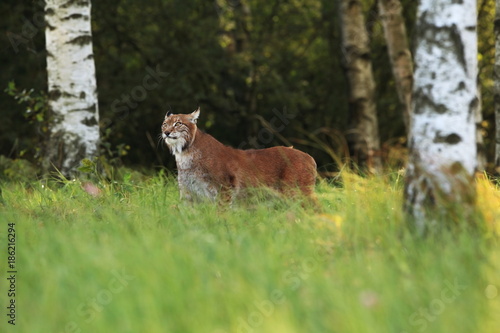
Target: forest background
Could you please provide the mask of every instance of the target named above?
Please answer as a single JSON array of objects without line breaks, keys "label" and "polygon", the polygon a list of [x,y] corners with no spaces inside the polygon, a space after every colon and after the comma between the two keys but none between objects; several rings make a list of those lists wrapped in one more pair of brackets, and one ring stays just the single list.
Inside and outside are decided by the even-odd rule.
[{"label": "forest background", "polygon": [[[200,106],[203,113],[198,126],[226,144],[239,148],[267,147],[280,144],[292,145],[311,154],[316,159],[321,173],[328,175],[338,170],[339,162],[350,156],[347,141],[354,120],[349,111],[349,98],[341,36],[341,24],[337,2],[324,0],[252,1],[168,1],[156,0],[144,2],[128,0],[118,1],[100,0],[92,4],[93,47],[96,66],[101,135],[101,155],[116,164],[145,169],[174,165],[174,160],[158,140],[161,123],[166,112],[188,113]],[[7,1],[0,2],[1,29],[6,32],[1,52],[0,93],[0,154],[12,159],[22,158],[37,163],[41,157],[42,143],[48,133],[46,108],[44,95],[47,90],[46,56],[43,18],[43,1]],[[402,167],[406,158],[406,131],[403,119],[403,106],[398,99],[377,4],[374,0],[363,0],[364,14],[370,42],[370,54],[376,86],[376,101],[382,157],[387,166]],[[495,52],[493,26],[495,7],[493,0],[479,0],[478,4],[479,80],[481,90],[483,119],[478,125],[482,136],[489,169],[493,171],[494,147],[493,65]],[[412,52],[417,1],[402,0],[403,15]]]}]

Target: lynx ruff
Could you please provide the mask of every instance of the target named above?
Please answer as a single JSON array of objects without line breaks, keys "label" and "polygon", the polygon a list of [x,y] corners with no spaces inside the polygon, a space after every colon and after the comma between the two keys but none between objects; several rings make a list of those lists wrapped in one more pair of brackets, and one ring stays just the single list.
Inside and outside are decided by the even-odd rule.
[{"label": "lynx ruff", "polygon": [[264,149],[239,150],[224,145],[211,136],[198,129],[196,123],[200,113],[200,108],[190,114],[174,114],[168,112],[162,125],[162,137],[172,153],[175,157],[178,171],[178,180],[181,198],[189,200],[208,199],[214,201],[219,197],[224,200],[231,202],[246,188],[264,186],[289,195],[296,195],[301,193],[308,198],[312,198],[316,177],[316,163],[310,155],[295,149],[281,146]]}]

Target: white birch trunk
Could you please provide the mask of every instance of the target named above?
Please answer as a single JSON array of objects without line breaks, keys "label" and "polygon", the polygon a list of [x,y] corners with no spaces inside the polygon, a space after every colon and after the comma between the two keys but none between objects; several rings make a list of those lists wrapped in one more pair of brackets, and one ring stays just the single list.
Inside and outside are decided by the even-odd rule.
[{"label": "white birch trunk", "polygon": [[495,59],[494,72],[495,90],[494,94],[495,116],[495,144],[495,165],[497,172],[500,172],[500,0],[496,0],[496,11],[494,24],[495,44]]},{"label": "white birch trunk", "polygon": [[74,1],[70,0],[46,0],[45,14],[46,20],[46,38],[49,105],[54,118],[49,141],[46,151],[45,168],[50,169],[53,165],[66,176],[70,176],[74,174],[82,159],[97,155],[99,138],[98,109],[94,59],[93,55],[90,11],[91,13],[91,0]]},{"label": "white birch trunk", "polygon": [[477,91],[477,42],[476,19],[476,0],[457,1],[453,3],[447,0],[421,0],[418,7],[413,98],[413,107],[409,145],[410,151],[405,193],[406,197],[406,208],[415,219],[417,229],[422,232],[435,221],[436,213],[446,216],[451,212],[446,209],[459,209],[466,213],[475,203],[475,187],[472,181],[477,163],[475,112],[479,102]]}]

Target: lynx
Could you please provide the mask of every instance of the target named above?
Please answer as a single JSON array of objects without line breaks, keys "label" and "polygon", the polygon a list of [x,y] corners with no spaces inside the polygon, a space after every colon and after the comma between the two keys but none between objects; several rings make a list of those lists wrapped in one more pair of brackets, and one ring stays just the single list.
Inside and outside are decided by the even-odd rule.
[{"label": "lynx", "polygon": [[231,202],[241,194],[244,189],[264,186],[288,195],[302,194],[308,198],[312,198],[316,177],[316,163],[310,155],[295,149],[281,146],[263,149],[240,150],[224,145],[208,134],[200,130],[196,125],[200,112],[200,108],[189,114],[174,114],[168,112],[162,125],[162,137],[172,153],[175,157],[178,171],[178,181],[181,198],[190,201],[204,199],[214,201],[220,198]]}]

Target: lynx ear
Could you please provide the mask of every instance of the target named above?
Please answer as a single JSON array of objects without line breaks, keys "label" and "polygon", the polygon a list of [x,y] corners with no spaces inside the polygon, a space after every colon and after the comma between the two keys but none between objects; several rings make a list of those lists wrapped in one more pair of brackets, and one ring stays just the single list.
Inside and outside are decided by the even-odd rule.
[{"label": "lynx ear", "polygon": [[198,109],[192,113],[191,113],[190,117],[190,121],[195,124],[196,124],[198,117],[199,119],[200,111],[200,107],[198,107]]},{"label": "lynx ear", "polygon": [[168,117],[172,115],[173,113],[169,110],[166,115],[166,117]]}]

